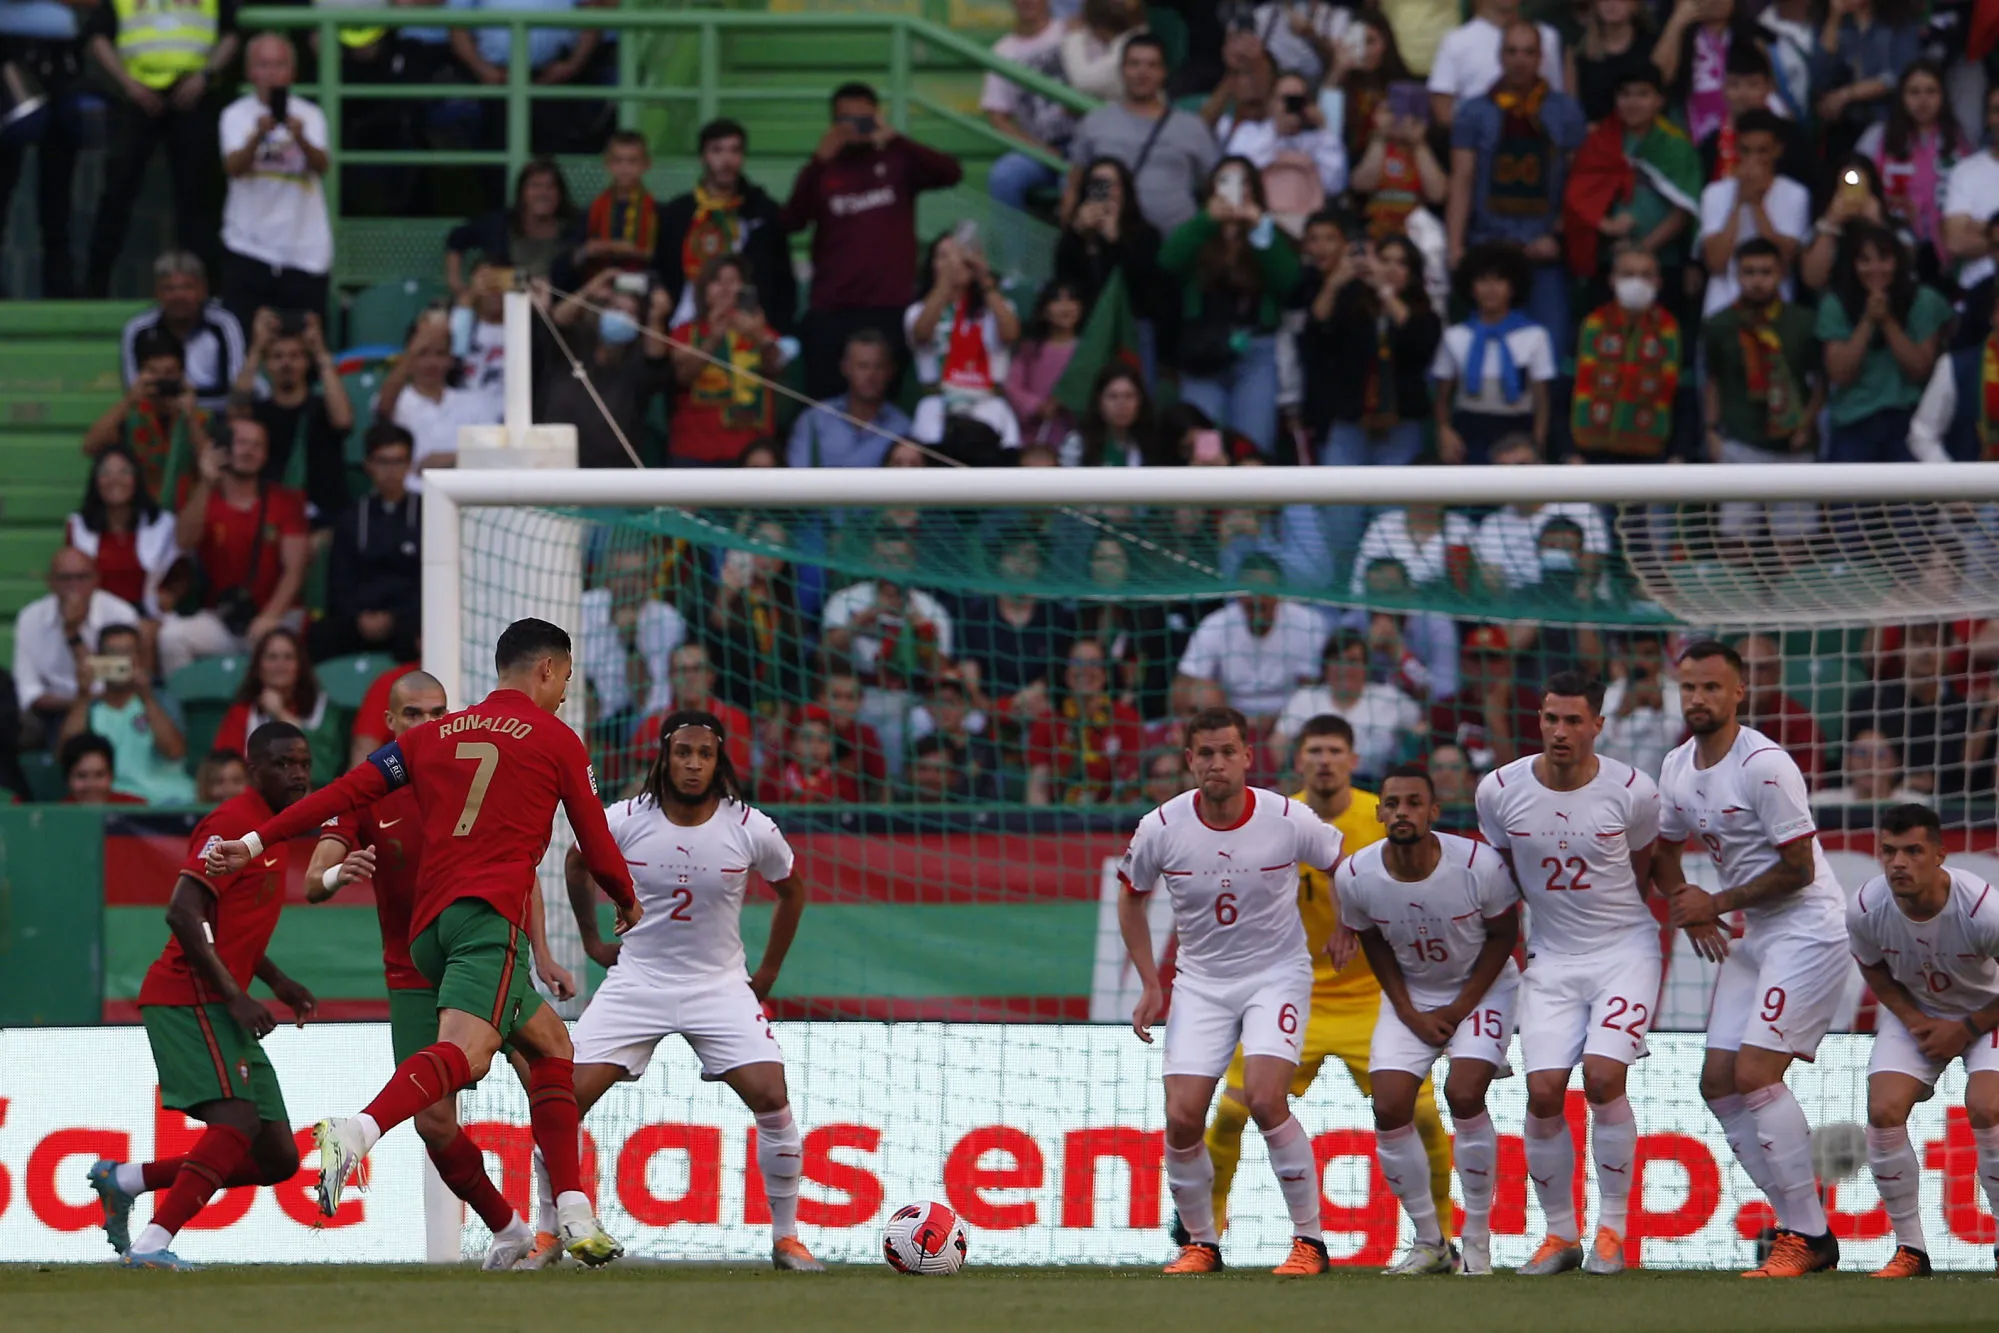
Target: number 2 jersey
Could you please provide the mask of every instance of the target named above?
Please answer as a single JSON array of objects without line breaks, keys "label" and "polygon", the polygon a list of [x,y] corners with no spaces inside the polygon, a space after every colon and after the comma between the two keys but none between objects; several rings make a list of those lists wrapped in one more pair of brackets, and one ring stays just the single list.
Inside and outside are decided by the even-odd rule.
[{"label": "number 2 jersey", "polygon": [[299,801],[255,830],[267,848],[407,786],[413,789],[421,818],[424,853],[409,933],[419,933],[455,900],[479,898],[524,932],[529,928],[529,899],[538,889],[537,868],[550,842],[557,805],[566,812],[587,869],[620,906],[632,901],[631,879],[599,805],[584,743],[568,725],[517,690],[501,689],[471,707],[408,730],[337,781]]},{"label": "number 2 jersey", "polygon": [[1845,922],[1854,956],[1864,965],[1882,965],[1908,990],[1920,1009],[1934,1017],[1960,1017],[1973,1013],[1999,996],[1999,895],[1982,877],[1954,867],[1946,867],[1952,885],[1943,910],[1927,921],[1912,921],[1902,910],[1883,875],[1869,880],[1845,909]]},{"label": "number 2 jersey", "polygon": [[1535,757],[1522,758],[1495,770],[1480,781],[1475,798],[1480,831],[1495,848],[1510,853],[1514,875],[1529,910],[1529,954],[1588,955],[1605,949],[1646,944],[1657,950],[1659,925],[1646,903],[1632,864],[1633,855],[1651,846],[1659,832],[1659,792],[1650,777],[1618,760],[1598,755],[1598,771],[1591,783],[1570,792],[1546,788],[1534,773]]},{"label": "number 2 jersey", "polygon": [[1231,983],[1283,966],[1309,966],[1311,960],[1297,902],[1299,864],[1330,873],[1339,859],[1342,835],[1303,804],[1272,791],[1250,787],[1239,820],[1224,829],[1208,824],[1200,813],[1198,790],[1177,796],[1140,820],[1118,872],[1127,892],[1148,893],[1162,883],[1168,888],[1179,942],[1178,967],[1181,978]]},{"label": "number 2 jersey", "polygon": [[371,848],[378,854],[372,887],[380,930],[386,986],[392,990],[431,989],[434,984],[415,967],[410,954],[411,921],[414,910],[423,851],[421,812],[412,789],[404,786],[362,810],[341,815],[320,828],[320,838],[339,841],[350,849]]},{"label": "number 2 jersey", "polygon": [[635,890],[645,910],[643,920],[623,937],[617,967],[633,966],[662,981],[691,982],[728,974],[741,978],[747,971],[739,920],[752,869],[770,884],[790,877],[795,855],[772,819],[754,807],[724,798],[707,822],[691,828],[671,823],[649,794],[615,803],[608,812],[611,833],[632,871]]},{"label": "number 2 jersey", "polygon": [[1412,1002],[1421,1010],[1436,1009],[1455,1001],[1486,941],[1486,920],[1501,917],[1519,902],[1519,893],[1496,852],[1472,839],[1440,833],[1441,856],[1431,874],[1422,881],[1407,881],[1390,874],[1383,860],[1388,843],[1376,842],[1343,861],[1336,877],[1342,922],[1355,931],[1379,930],[1395,956]]}]

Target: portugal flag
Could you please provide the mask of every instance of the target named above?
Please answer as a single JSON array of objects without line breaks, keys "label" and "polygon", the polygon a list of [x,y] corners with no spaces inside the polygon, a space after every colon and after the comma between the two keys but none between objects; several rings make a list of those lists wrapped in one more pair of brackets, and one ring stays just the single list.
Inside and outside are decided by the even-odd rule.
[{"label": "portugal flag", "polygon": [[1599,224],[1618,206],[1630,202],[1641,173],[1647,184],[1679,208],[1698,218],[1701,175],[1698,154],[1682,130],[1660,117],[1627,153],[1624,126],[1614,116],[1604,119],[1586,138],[1575,156],[1564,200],[1565,249],[1573,272],[1579,276],[1592,276],[1598,269]]},{"label": "portugal flag", "polygon": [[1100,291],[1089,316],[1079,334],[1076,347],[1067,366],[1051,391],[1054,399],[1080,420],[1089,408],[1096,378],[1107,365],[1123,364],[1136,371],[1142,368],[1135,327],[1122,268],[1114,270]]}]

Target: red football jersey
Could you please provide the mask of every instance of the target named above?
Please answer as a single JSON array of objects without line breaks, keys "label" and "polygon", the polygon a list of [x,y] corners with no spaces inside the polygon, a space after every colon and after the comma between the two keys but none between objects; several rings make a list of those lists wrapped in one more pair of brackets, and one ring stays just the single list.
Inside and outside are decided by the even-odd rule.
[{"label": "red football jersey", "polygon": [[[238,836],[236,830],[271,819],[273,812],[255,788],[249,787],[201,820],[190,837],[188,855],[178,872],[209,887],[216,899],[212,928],[214,949],[239,987],[248,989],[256,965],[261,961],[282,912],[290,851],[288,842],[275,842],[235,875],[210,877],[204,862],[210,842]],[[141,1005],[184,1006],[222,1002],[188,960],[177,938],[170,938],[163,952],[147,972],[137,1001]]]},{"label": "red football jersey", "polygon": [[342,815],[321,829],[321,837],[337,839],[350,848],[375,848],[378,863],[372,883],[381,934],[385,980],[389,989],[429,989],[432,983],[414,966],[408,947],[423,849],[421,813],[412,788],[405,787],[390,793],[362,811]]},{"label": "red football jersey", "polygon": [[404,733],[336,782],[307,797],[255,830],[266,847],[310,830],[405,786],[412,788],[420,812],[424,851],[410,933],[419,933],[454,901],[471,897],[484,901],[525,932],[529,927],[529,902],[537,887],[536,869],[549,844],[557,805],[566,811],[587,869],[621,906],[632,902],[631,876],[599,803],[584,743],[569,726],[516,690],[497,690],[478,704]]}]

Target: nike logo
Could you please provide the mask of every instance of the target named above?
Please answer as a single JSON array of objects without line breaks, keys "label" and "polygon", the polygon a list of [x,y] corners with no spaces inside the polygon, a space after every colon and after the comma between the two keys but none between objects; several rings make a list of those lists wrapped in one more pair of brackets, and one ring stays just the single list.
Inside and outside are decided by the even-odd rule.
[{"label": "nike logo", "polygon": [[266,868],[274,868],[278,863],[276,858],[262,860],[262,865]]},{"label": "nike logo", "polygon": [[383,829],[388,829],[403,821],[401,818],[394,820],[382,820],[378,821],[378,828]]}]

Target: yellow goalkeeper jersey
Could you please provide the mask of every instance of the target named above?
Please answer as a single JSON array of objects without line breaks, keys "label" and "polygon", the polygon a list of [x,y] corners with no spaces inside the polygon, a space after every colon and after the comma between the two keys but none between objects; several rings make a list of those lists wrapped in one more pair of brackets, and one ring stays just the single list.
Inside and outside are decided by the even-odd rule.
[{"label": "yellow goalkeeper jersey", "polygon": [[[1328,875],[1303,865],[1299,866],[1299,909],[1314,962],[1314,1002],[1378,995],[1380,989],[1363,955],[1357,954],[1345,969],[1335,971],[1325,951],[1336,925],[1335,901]],[[1378,798],[1372,793],[1353,788],[1347,810],[1332,823],[1343,834],[1342,856],[1350,856],[1362,848],[1385,838],[1385,831],[1377,817]],[[1304,802],[1305,794],[1301,791],[1292,798]]]}]

